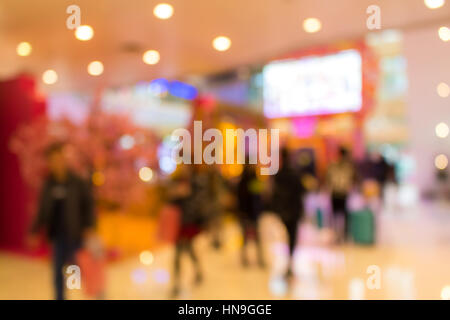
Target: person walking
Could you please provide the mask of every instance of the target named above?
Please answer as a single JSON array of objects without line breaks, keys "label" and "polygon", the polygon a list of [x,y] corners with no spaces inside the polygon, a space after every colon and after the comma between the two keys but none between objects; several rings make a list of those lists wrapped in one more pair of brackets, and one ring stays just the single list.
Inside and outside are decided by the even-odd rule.
[{"label": "person walking", "polygon": [[47,149],[46,154],[49,170],[49,174],[44,182],[40,195],[37,215],[32,225],[29,241],[30,246],[36,246],[39,232],[44,230],[52,246],[53,281],[56,299],[61,300],[65,298],[63,267],[67,264],[75,262],[74,257],[76,252],[88,238],[92,237],[95,224],[94,208],[92,192],[89,184],[69,169],[64,154],[64,144],[54,144]]}]

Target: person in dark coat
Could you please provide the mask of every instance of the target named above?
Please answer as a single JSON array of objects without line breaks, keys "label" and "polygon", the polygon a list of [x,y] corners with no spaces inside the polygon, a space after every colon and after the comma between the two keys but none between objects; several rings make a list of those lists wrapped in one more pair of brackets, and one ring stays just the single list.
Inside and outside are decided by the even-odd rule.
[{"label": "person in dark coat", "polygon": [[243,267],[248,266],[248,260],[246,251],[250,234],[254,235],[257,247],[258,263],[261,268],[265,266],[260,238],[257,225],[263,206],[261,195],[263,190],[262,182],[258,180],[255,169],[255,165],[245,164],[238,186],[238,207],[243,234],[242,261]]},{"label": "person in dark coat", "polygon": [[[300,174],[291,165],[288,149],[281,149],[281,167],[277,174],[273,177],[272,210],[279,215],[280,218],[286,228],[288,236],[289,253],[291,262],[296,245],[297,239],[298,224],[303,216],[303,203],[304,189],[302,185]],[[290,263],[285,277],[289,278],[292,274],[291,263]]]},{"label": "person in dark coat", "polygon": [[65,146],[61,144],[56,144],[51,146],[46,153],[50,172],[43,185],[38,206],[38,212],[31,228],[31,235],[29,241],[32,246],[36,245],[37,235],[40,231],[44,230],[52,245],[54,282],[56,299],[61,300],[65,299],[64,290],[64,278],[63,269],[64,265],[74,262],[74,256],[76,252],[81,246],[84,240],[92,234],[95,223],[94,208],[92,192],[89,184],[68,169],[63,151]]},{"label": "person in dark coat", "polygon": [[179,290],[181,267],[181,256],[183,252],[188,253],[194,265],[196,274],[195,279],[195,284],[200,284],[203,279],[198,257],[194,250],[193,243],[194,237],[200,233],[202,225],[205,223],[205,211],[206,205],[205,200],[209,194],[208,185],[208,178],[204,171],[202,171],[198,165],[187,165],[183,167],[184,171],[181,177],[177,179],[173,182],[174,192],[172,191],[171,202],[179,208],[181,213],[180,222],[180,228],[175,247],[174,268],[174,282],[171,297],[178,297],[180,289]]}]

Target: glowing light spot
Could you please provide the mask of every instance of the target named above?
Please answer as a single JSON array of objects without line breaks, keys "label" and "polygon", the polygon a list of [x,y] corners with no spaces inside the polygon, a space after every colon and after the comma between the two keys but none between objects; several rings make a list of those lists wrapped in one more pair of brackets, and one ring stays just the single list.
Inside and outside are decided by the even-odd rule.
[{"label": "glowing light spot", "polygon": [[127,150],[131,149],[133,148],[135,144],[135,140],[133,136],[127,134],[125,135],[124,135],[120,138],[119,143],[122,149]]},{"label": "glowing light spot", "polygon": [[443,41],[446,42],[450,40],[450,29],[447,27],[440,27],[438,31],[439,38]]},{"label": "glowing light spot", "polygon": [[93,76],[97,76],[102,74],[104,69],[102,62],[98,61],[94,61],[88,64],[88,73]]},{"label": "glowing light spot", "polygon": [[140,262],[145,265],[151,265],[153,263],[154,259],[153,254],[149,251],[142,251],[140,254]]},{"label": "glowing light spot", "polygon": [[27,56],[31,54],[32,48],[31,44],[27,42],[21,42],[17,47],[16,51],[19,56]]},{"label": "glowing light spot", "polygon": [[143,59],[144,63],[151,65],[154,65],[158,63],[160,59],[160,55],[158,51],[154,50],[147,50],[143,55]]},{"label": "glowing light spot", "polygon": [[441,7],[445,4],[445,0],[424,0],[424,4],[430,9],[436,9]]},{"label": "glowing light spot", "polygon": [[450,300],[450,285],[447,285],[443,287],[441,291],[441,299],[444,300]]},{"label": "glowing light spot", "polygon": [[442,154],[439,154],[441,155],[436,156],[435,161],[435,165],[437,169],[442,170],[446,169],[448,165],[448,159],[446,155]]},{"label": "glowing light spot", "polygon": [[135,269],[131,274],[131,280],[136,284],[142,284],[146,282],[148,277],[147,272],[143,269]]},{"label": "glowing light spot", "polygon": [[437,92],[440,97],[445,98],[449,96],[450,94],[450,88],[446,83],[442,82],[437,86]]},{"label": "glowing light spot", "polygon": [[42,78],[43,82],[47,84],[52,84],[56,83],[58,79],[58,75],[57,74],[54,70],[50,69],[43,73]]},{"label": "glowing light spot", "polygon": [[153,176],[153,170],[148,167],[142,167],[139,171],[139,176],[142,181],[147,182],[151,180]]},{"label": "glowing light spot", "polygon": [[94,32],[91,26],[87,25],[83,25],[81,26],[80,26],[75,29],[75,36],[78,40],[83,41],[87,41],[93,38]]},{"label": "glowing light spot", "polygon": [[224,51],[228,50],[231,46],[231,41],[228,37],[224,36],[219,36],[215,38],[212,43],[215,50],[216,49],[218,51]]},{"label": "glowing light spot", "polygon": [[169,174],[173,173],[175,170],[177,166],[176,162],[169,156],[164,156],[160,158],[159,163],[160,168],[164,173]]},{"label": "glowing light spot", "polygon": [[154,271],[153,276],[156,283],[163,284],[168,283],[170,279],[170,273],[163,269],[158,269]]},{"label": "glowing light spot", "polygon": [[173,6],[172,6],[169,4],[165,3],[161,3],[161,4],[156,5],[153,11],[154,15],[158,18],[163,20],[168,19],[172,16],[174,11]]},{"label": "glowing light spot", "polygon": [[308,18],[303,21],[303,29],[308,33],[314,33],[320,31],[322,27],[321,21],[319,19],[315,18]]},{"label": "glowing light spot", "polygon": [[447,124],[443,122],[442,122],[438,124],[437,124],[435,128],[436,136],[440,138],[446,138],[449,134],[449,128]]}]

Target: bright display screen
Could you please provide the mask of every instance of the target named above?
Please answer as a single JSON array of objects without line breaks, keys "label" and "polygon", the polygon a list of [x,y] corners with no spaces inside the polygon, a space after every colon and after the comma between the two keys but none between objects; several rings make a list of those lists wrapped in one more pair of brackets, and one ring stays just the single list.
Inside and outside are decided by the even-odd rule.
[{"label": "bright display screen", "polygon": [[317,57],[310,57],[293,60],[276,61],[265,66],[263,70],[264,113],[267,117],[272,118],[312,115],[330,114],[359,111],[362,105],[362,60],[359,51],[352,49],[330,55]]}]

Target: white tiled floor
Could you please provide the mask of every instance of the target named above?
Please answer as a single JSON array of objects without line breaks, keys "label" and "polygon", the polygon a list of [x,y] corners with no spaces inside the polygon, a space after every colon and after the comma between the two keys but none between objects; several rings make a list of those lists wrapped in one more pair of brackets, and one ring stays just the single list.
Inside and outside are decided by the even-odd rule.
[{"label": "white tiled floor", "polygon": [[[196,243],[204,272],[204,283],[197,287],[192,286],[193,274],[191,264],[187,257],[183,261],[182,291],[180,298],[193,299],[347,299],[352,296],[369,299],[440,299],[443,287],[450,284],[450,208],[448,204],[436,203],[405,210],[379,214],[378,219],[379,241],[375,247],[362,247],[355,245],[336,247],[312,245],[300,245],[296,255],[296,280],[289,289],[280,276],[286,264],[286,249],[283,243],[283,229],[269,216],[262,220],[263,235],[268,266],[266,270],[261,270],[255,265],[245,269],[240,265],[239,252],[240,234],[236,224],[227,223],[222,234],[226,243],[220,251],[213,251],[206,236],[200,236]],[[108,265],[106,299],[168,299],[173,248],[168,247],[154,253],[155,259],[151,267],[140,264],[138,256],[116,262]],[[52,299],[49,262],[0,253],[0,299]],[[366,272],[369,265],[379,266],[381,273],[381,289],[370,290],[364,285],[370,275]],[[71,290],[68,296],[73,299],[85,299],[81,291]],[[354,290],[349,293],[349,283],[353,283]],[[358,286],[363,283],[362,292],[358,292]],[[254,261],[254,250],[249,251]],[[307,229],[302,230],[303,234],[308,233]]]}]

